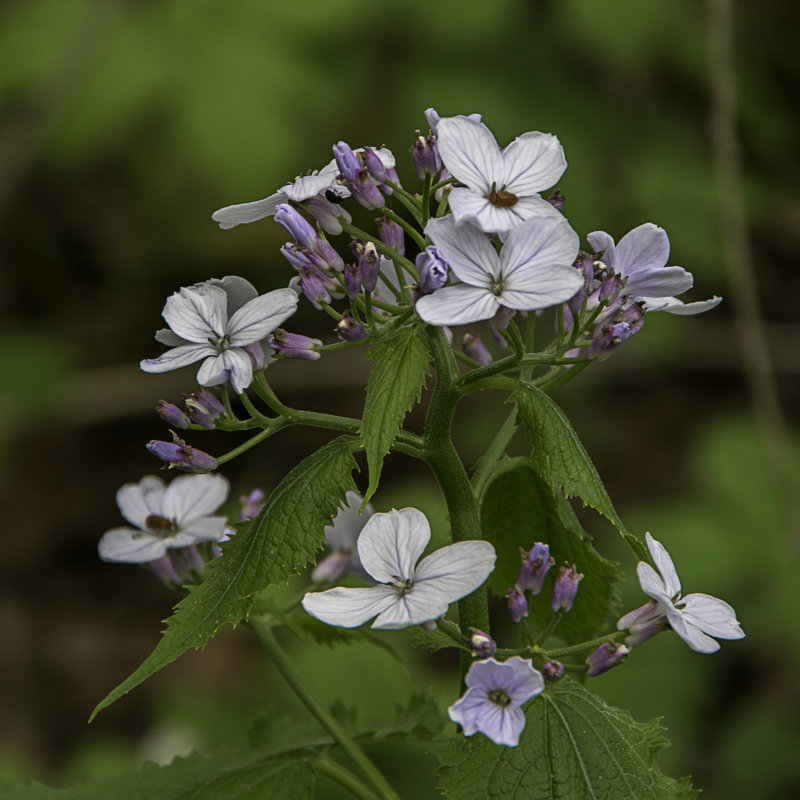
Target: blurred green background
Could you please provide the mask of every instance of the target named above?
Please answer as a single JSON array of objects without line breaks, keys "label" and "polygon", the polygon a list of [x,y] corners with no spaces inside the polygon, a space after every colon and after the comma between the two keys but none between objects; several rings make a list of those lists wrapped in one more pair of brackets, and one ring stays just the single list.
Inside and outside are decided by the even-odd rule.
[{"label": "blurred green background", "polygon": [[[619,238],[639,223],[652,220],[669,231],[673,262],[692,270],[697,281],[691,300],[731,293],[723,252],[709,128],[708,16],[696,0],[496,0],[490,3],[426,2],[211,0],[20,0],[0,6],[0,460],[3,559],[0,583],[0,775],[64,785],[180,752],[243,740],[255,719],[295,713],[247,633],[218,635],[203,654],[189,654],[86,726],[90,708],[149,654],[175,598],[142,569],[99,563],[94,549],[100,534],[120,521],[113,496],[119,486],[158,469],[142,445],[166,433],[151,405],[193,390],[192,370],[155,377],[138,372],[138,359],[160,352],[153,338],[164,298],[181,285],[224,274],[242,274],[264,291],[284,285],[290,275],[278,252],[284,233],[269,221],[221,232],[209,216],[219,206],[262,198],[298,174],[327,163],[333,141],[390,146],[399,157],[401,179],[414,176],[405,155],[429,105],[443,114],[481,112],[502,145],[527,129],[555,132],[570,165],[560,185],[571,224],[582,234],[600,228]],[[748,401],[731,302],[700,318],[650,315],[642,333],[558,394],[631,531],[651,530],[673,553],[685,590],[721,595],[736,608],[748,637],[707,658],[689,651],[675,636],[663,636],[634,652],[624,667],[592,682],[592,688],[639,719],[662,715],[673,744],[660,761],[673,776],[691,773],[708,798],[786,798],[799,796],[800,628],[796,616],[800,535],[776,483]],[[784,411],[796,427],[800,385],[798,161],[794,156],[800,71],[794,40],[800,18],[796,3],[736,4],[736,60],[745,187],[761,303]],[[298,658],[327,701],[369,699],[368,724],[377,724],[421,682],[456,692],[449,658],[412,655],[414,673],[382,653],[345,647],[323,652],[295,642]],[[367,367],[357,355],[277,364],[272,383],[289,404],[352,412],[361,402]],[[290,430],[226,470],[238,493],[272,485],[325,436]],[[414,504],[443,519],[430,478],[400,456],[386,464],[387,486],[375,499],[377,509]],[[465,402],[459,423],[466,460],[475,459],[489,436],[486,421],[504,415],[496,396]],[[398,748],[394,769],[406,776],[406,796],[432,796],[432,757]],[[625,606],[641,603],[631,560],[607,525],[586,516],[601,552],[622,561],[629,578]],[[291,327],[332,341],[331,327],[306,305]],[[213,432],[192,442],[216,454],[232,446]],[[412,785],[401,759],[422,758]],[[254,713],[253,691],[264,706]]]}]

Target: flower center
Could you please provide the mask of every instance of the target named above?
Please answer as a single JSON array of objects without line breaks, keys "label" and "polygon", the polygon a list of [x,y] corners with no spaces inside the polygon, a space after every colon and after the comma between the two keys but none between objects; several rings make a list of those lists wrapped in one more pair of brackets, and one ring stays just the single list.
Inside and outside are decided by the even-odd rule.
[{"label": "flower center", "polygon": [[213,346],[217,348],[220,352],[227,350],[230,345],[229,337],[226,335],[217,338],[211,337],[208,338],[208,342]]},{"label": "flower center", "polygon": [[406,579],[396,575],[392,575],[394,581],[389,584],[397,591],[399,596],[404,596],[410,592],[413,586],[414,582],[412,578]]},{"label": "flower center", "polygon": [[512,207],[518,202],[519,198],[511,192],[505,190],[502,186],[500,190],[496,190],[496,186],[493,182],[488,198],[491,203],[502,208]]},{"label": "flower center", "polygon": [[498,277],[492,277],[489,286],[490,290],[495,296],[500,297],[503,293],[504,287],[504,283],[503,276],[501,275]]},{"label": "flower center", "polygon": [[492,702],[501,707],[508,707],[512,702],[510,697],[503,689],[494,689],[488,693],[488,699]]},{"label": "flower center", "polygon": [[150,514],[145,521],[145,527],[150,531],[165,537],[177,531],[177,525],[175,521],[156,514]]}]

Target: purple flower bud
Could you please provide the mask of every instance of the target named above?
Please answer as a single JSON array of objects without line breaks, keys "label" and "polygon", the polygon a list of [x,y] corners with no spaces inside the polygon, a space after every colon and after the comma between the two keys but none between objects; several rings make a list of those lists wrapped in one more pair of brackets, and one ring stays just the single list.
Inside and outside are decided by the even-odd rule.
[{"label": "purple flower bud", "polygon": [[361,154],[364,167],[370,177],[379,183],[383,183],[387,178],[387,171],[383,163],[380,158],[371,147],[364,147]]},{"label": "purple flower bud", "polygon": [[420,180],[424,180],[427,175],[435,176],[442,170],[442,164],[436,144],[436,137],[432,134],[425,136],[419,133],[416,138],[410,149],[411,154],[417,175]]},{"label": "purple flower bud", "polygon": [[588,667],[587,674],[588,677],[595,677],[622,663],[631,650],[622,643],[609,641],[602,644],[586,658],[585,663]]},{"label": "purple flower bud", "polygon": [[[386,169],[386,176],[385,180],[397,186],[402,186],[398,175],[394,166]],[[394,190],[386,184],[382,184],[380,188],[384,195],[389,196],[393,193]]]},{"label": "purple flower bud", "polygon": [[508,342],[499,330],[490,322],[488,327],[489,327],[490,334],[495,343],[500,349],[504,350],[508,350]]},{"label": "purple flower bud", "polygon": [[462,349],[465,354],[482,365],[487,365],[492,362],[492,355],[480,337],[468,333],[464,335],[462,342]]},{"label": "purple flower bud", "polygon": [[517,586],[513,586],[507,593],[506,597],[508,601],[509,611],[513,622],[518,623],[524,617],[528,617],[528,605],[524,594]]},{"label": "purple flower bud", "polygon": [[320,233],[316,237],[313,248],[319,255],[323,263],[319,265],[324,269],[329,268],[338,272],[342,271],[344,267],[344,262],[339,254],[328,241],[324,235]]},{"label": "purple flower bud", "polygon": [[556,682],[562,678],[565,672],[565,665],[560,661],[554,659],[545,663],[542,668],[541,671],[546,681],[551,682]]},{"label": "purple flower bud", "polygon": [[337,325],[337,332],[340,338],[346,341],[356,341],[363,340],[367,334],[365,329],[350,313],[346,311],[343,316],[342,320]]},{"label": "purple flower bud", "polygon": [[480,658],[489,658],[495,655],[497,648],[496,643],[490,635],[474,627],[469,627],[470,633],[469,646],[473,656]]},{"label": "purple flower bud", "polygon": [[587,357],[593,358],[601,354],[609,354],[623,342],[631,336],[631,328],[629,324],[624,322],[614,324],[601,326],[599,331],[596,335],[586,352]]},{"label": "purple flower bud", "polygon": [[511,320],[516,314],[516,310],[506,307],[501,307],[492,319],[493,326],[499,331],[506,331]]},{"label": "purple flower bud", "polygon": [[626,280],[620,275],[612,271],[607,274],[600,287],[597,298],[599,302],[604,303],[611,302],[617,298],[625,284]]},{"label": "purple flower bud", "polygon": [[632,634],[625,639],[625,643],[630,647],[640,644],[659,633],[669,628],[669,623],[662,607],[657,601],[651,600],[640,607],[626,614],[617,621],[617,630],[627,630]]},{"label": "purple flower bud", "polygon": [[273,332],[269,345],[277,357],[313,360],[318,360],[321,354],[316,350],[323,344],[321,340],[311,338],[301,334],[290,333],[283,329],[279,328]]},{"label": "purple flower bud", "polygon": [[294,238],[297,243],[309,247],[313,247],[317,235],[315,230],[305,218],[290,205],[285,203],[277,206],[274,216],[275,220]]},{"label": "purple flower bud", "polygon": [[371,292],[375,290],[380,270],[380,253],[373,242],[364,243],[354,239],[352,245],[353,249],[358,258],[358,267],[364,289]]},{"label": "purple flower bud", "polygon": [[385,217],[381,217],[376,220],[379,230],[379,237],[382,242],[402,255],[405,255],[405,235],[401,226],[393,221]]},{"label": "purple flower bud", "polygon": [[359,181],[362,168],[353,150],[347,143],[341,141],[333,146],[333,152],[336,163],[343,178],[350,183],[355,183]]},{"label": "purple flower bud", "polygon": [[301,246],[286,242],[279,250],[293,268],[299,271],[308,270],[313,270],[314,264],[307,254],[308,248],[302,248]]},{"label": "purple flower bud", "polygon": [[317,310],[321,310],[321,303],[330,303],[331,297],[325,286],[319,276],[310,270],[303,272],[301,276],[301,286],[303,293]]},{"label": "purple flower bud", "polygon": [[316,196],[306,201],[302,204],[327,234],[338,235],[342,233],[342,222],[349,224],[353,221],[350,214],[340,203],[332,202],[324,196]]},{"label": "purple flower bud", "polygon": [[534,595],[538,595],[541,591],[545,577],[550,568],[555,563],[550,554],[550,547],[546,544],[536,542],[531,550],[527,552],[520,548],[520,553],[522,557],[522,564],[516,585],[523,590],[528,590]]},{"label": "purple flower bud", "polygon": [[577,316],[580,312],[584,302],[593,283],[594,277],[594,257],[584,251],[580,251],[578,257],[573,265],[582,272],[584,277],[584,286],[567,302],[567,306],[574,316]]},{"label": "purple flower bud", "polygon": [[152,440],[146,446],[149,452],[166,462],[170,468],[178,468],[193,472],[206,472],[217,468],[217,460],[205,452],[193,448],[173,433],[175,441],[171,442]]},{"label": "purple flower bud", "polygon": [[551,608],[553,612],[567,612],[571,610],[577,591],[579,582],[584,576],[577,572],[576,566],[565,564],[560,570],[559,575],[554,584]]},{"label": "purple flower bud", "polygon": [[630,326],[629,337],[638,332],[644,324],[645,314],[644,304],[639,301],[625,307],[623,312],[622,321]]},{"label": "purple flower bud", "polygon": [[448,264],[435,246],[429,246],[417,255],[415,262],[420,276],[417,288],[418,293],[422,295],[429,294],[443,287],[447,280],[448,270]]},{"label": "purple flower bud", "polygon": [[344,270],[343,277],[346,294],[352,300],[359,294],[361,287],[361,275],[359,269],[358,264],[346,264]]},{"label": "purple flower bud", "polygon": [[558,211],[562,211],[565,201],[565,197],[560,191],[556,190],[552,195],[546,198],[546,201],[555,207]]},{"label": "purple flower bud", "polygon": [[[353,150],[344,142],[340,142],[333,146],[333,152],[337,165],[346,184],[352,193],[354,198],[362,205],[369,209],[380,208],[384,205],[383,196],[369,174],[367,168],[363,167]],[[389,172],[384,170],[384,179],[389,176]]]},{"label": "purple flower bud", "polygon": [[240,512],[239,521],[243,521],[254,518],[260,513],[266,502],[266,497],[262,489],[256,488],[248,495],[240,496],[239,500],[241,507]]},{"label": "purple flower bud", "polygon": [[219,399],[210,391],[204,389],[187,396],[184,401],[190,421],[207,429],[214,429],[216,419],[226,415],[226,409]]},{"label": "purple flower bud", "polygon": [[164,400],[159,400],[156,405],[156,411],[162,419],[168,424],[177,428],[184,429],[188,427],[190,421],[186,414],[177,406]]}]

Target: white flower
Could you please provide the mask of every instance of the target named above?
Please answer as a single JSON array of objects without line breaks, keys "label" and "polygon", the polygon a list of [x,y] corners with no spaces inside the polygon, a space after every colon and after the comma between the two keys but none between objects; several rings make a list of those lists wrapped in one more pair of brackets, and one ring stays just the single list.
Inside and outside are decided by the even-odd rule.
[{"label": "white flower", "polygon": [[668,236],[664,230],[652,223],[645,223],[630,231],[616,244],[608,233],[599,230],[588,234],[587,239],[596,252],[603,253],[602,260],[605,265],[627,280],[623,292],[643,301],[647,311],[663,311],[679,315],[697,314],[713,308],[721,302],[721,297],[686,304],[674,296],[692,288],[694,280],[692,274],[681,267],[666,265],[669,257],[670,247]]},{"label": "white flower", "polygon": [[501,307],[526,311],[546,308],[567,301],[583,286],[583,276],[572,265],[579,251],[579,238],[562,215],[546,203],[547,209],[533,211],[532,216],[506,234],[499,254],[487,237],[477,228],[470,224],[458,225],[451,216],[431,220],[424,230],[461,283],[441,288],[417,300],[416,309],[422,320],[434,325],[463,325],[493,317]]},{"label": "white flower", "polygon": [[[713,637],[724,639],[739,639],[745,636],[736,617],[734,609],[727,603],[713,596],[696,593],[680,597],[681,585],[672,560],[663,545],[652,537],[649,531],[646,535],[647,544],[658,571],[645,562],[638,562],[637,572],[642,590],[655,601],[625,615],[617,623],[618,630],[629,629],[637,642],[658,630],[658,619],[666,617],[666,621],[681,638],[694,650],[701,653],[711,653],[719,650],[719,644]],[[636,638],[640,630],[644,636]]]},{"label": "white flower", "polygon": [[312,573],[312,581],[316,583],[333,583],[349,572],[353,574],[362,576],[366,574],[363,569],[357,551],[357,542],[363,528],[374,513],[371,504],[366,505],[363,515],[358,513],[364,498],[355,491],[347,491],[345,504],[336,515],[331,526],[326,526],[324,530],[327,546],[332,552],[319,562]]},{"label": "white flower", "polygon": [[122,527],[107,531],[100,540],[98,547],[100,558],[110,562],[145,563],[159,559],[166,555],[168,550],[186,547],[204,542],[215,542],[225,540],[225,516],[211,516],[227,498],[229,489],[228,481],[220,475],[185,475],[174,479],[168,487],[159,477],[147,476],[138,482],[124,485],[117,493],[117,502],[123,516],[133,527]]},{"label": "white flower", "polygon": [[348,628],[356,627],[377,616],[371,627],[383,629],[397,629],[432,621],[443,615],[451,603],[471,593],[484,582],[494,567],[496,556],[493,546],[486,541],[463,541],[441,548],[415,564],[430,540],[430,527],[425,515],[414,507],[374,514],[364,527],[358,540],[358,551],[361,562],[366,571],[379,585],[367,588],[338,587],[319,593],[306,593],[301,604],[309,614],[326,623]]},{"label": "white flower", "polygon": [[230,381],[235,391],[240,393],[251,384],[253,377],[253,362],[263,367],[264,353],[260,342],[297,310],[298,294],[291,288],[279,289],[258,297],[252,285],[240,278],[229,276],[221,281],[212,281],[181,289],[168,298],[162,313],[171,330],[161,330],[156,335],[157,340],[172,347],[159,358],[142,360],[139,365],[144,372],[159,373],[173,370],[203,360],[197,375],[198,384],[205,386],[214,386]]},{"label": "white flower", "polygon": [[464,116],[439,119],[436,125],[437,145],[442,162],[451,175],[466,186],[453,188],[448,198],[456,223],[472,220],[485,232],[501,232],[509,230],[528,219],[544,206],[553,207],[537,193],[556,184],[566,168],[566,160],[557,136],[538,132],[525,133],[501,150],[490,130],[482,123]]}]

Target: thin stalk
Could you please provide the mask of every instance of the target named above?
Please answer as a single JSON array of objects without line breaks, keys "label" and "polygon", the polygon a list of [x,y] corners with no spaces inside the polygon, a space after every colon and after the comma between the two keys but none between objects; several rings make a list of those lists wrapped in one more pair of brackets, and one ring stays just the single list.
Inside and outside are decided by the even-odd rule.
[{"label": "thin stalk", "polygon": [[423,230],[430,216],[430,203],[431,191],[432,177],[430,173],[426,173],[423,189],[421,204],[421,226]]},{"label": "thin stalk", "polygon": [[288,658],[276,640],[269,625],[257,617],[250,619],[249,624],[257,634],[279,672],[307,709],[353,761],[377,791],[379,797],[385,800],[400,800],[400,798],[359,745],[354,742],[338,722],[313,696],[300,676],[296,667]]},{"label": "thin stalk", "polygon": [[[412,194],[399,185],[387,180],[383,182],[392,189],[396,198],[414,217],[419,222],[421,219],[421,214],[420,199],[416,196]],[[384,213],[386,209],[385,205],[380,211]]]},{"label": "thin stalk", "polygon": [[362,800],[376,800],[379,796],[359,780],[355,775],[335,761],[322,754],[318,759],[311,762],[316,771],[326,776],[350,792],[353,796]]},{"label": "thin stalk", "polygon": [[284,425],[277,426],[263,430],[241,445],[231,450],[225,454],[216,459],[219,466],[234,459],[266,439],[282,428],[292,424],[290,421],[286,420]]},{"label": "thin stalk", "polygon": [[484,454],[478,462],[473,473],[471,482],[473,493],[480,500],[495,470],[496,465],[504,455],[507,447],[519,427],[516,423],[517,411],[515,407],[507,417]]},{"label": "thin stalk", "polygon": [[417,274],[416,267],[413,263],[397,251],[383,243],[380,239],[366,232],[354,225],[342,221],[341,224],[344,231],[365,241],[371,242],[386,256],[394,261],[399,261],[406,270],[412,275]]}]

